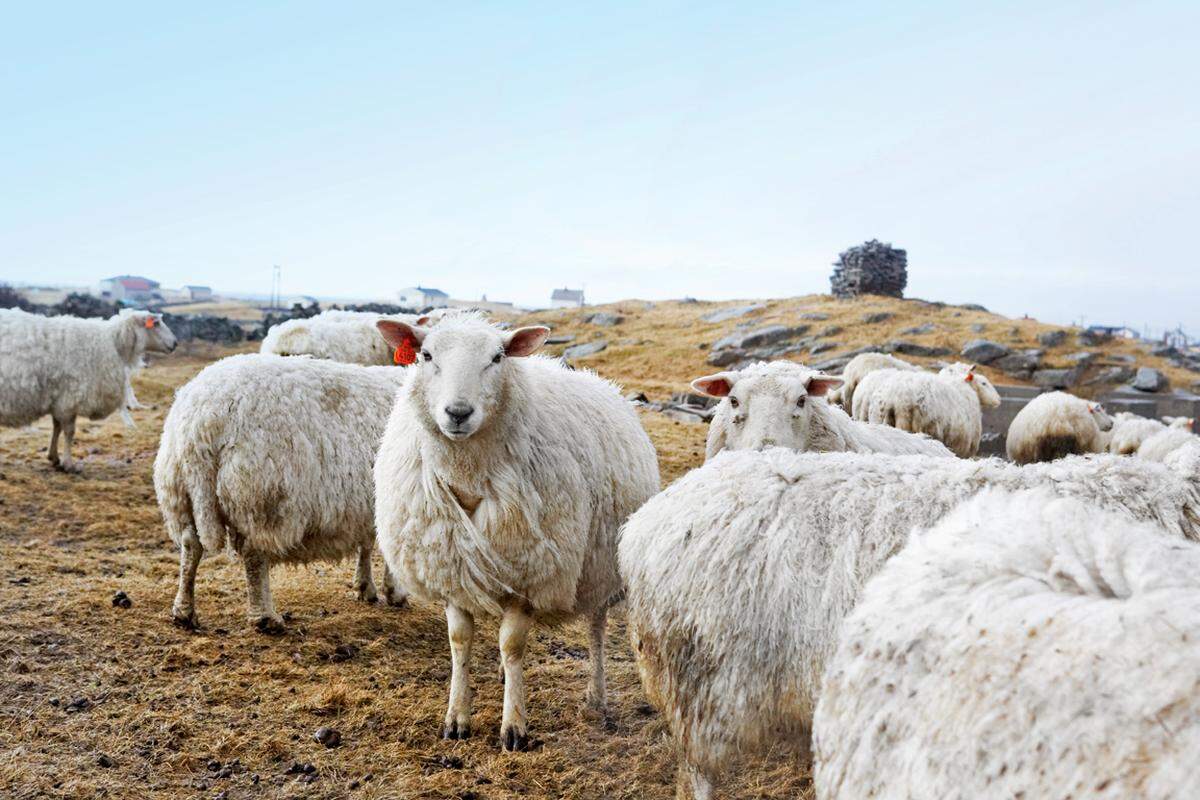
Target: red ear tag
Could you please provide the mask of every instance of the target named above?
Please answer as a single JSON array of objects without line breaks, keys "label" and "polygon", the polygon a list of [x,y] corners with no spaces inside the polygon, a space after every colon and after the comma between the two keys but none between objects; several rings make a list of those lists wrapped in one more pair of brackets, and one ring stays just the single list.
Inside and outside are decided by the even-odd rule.
[{"label": "red ear tag", "polygon": [[414,346],[416,340],[410,337],[406,339],[398,346],[394,350],[393,358],[396,365],[405,366],[413,364],[416,360],[416,352]]},{"label": "red ear tag", "polygon": [[966,383],[967,382],[972,382],[974,379],[974,374],[972,373],[968,373],[965,378]]}]

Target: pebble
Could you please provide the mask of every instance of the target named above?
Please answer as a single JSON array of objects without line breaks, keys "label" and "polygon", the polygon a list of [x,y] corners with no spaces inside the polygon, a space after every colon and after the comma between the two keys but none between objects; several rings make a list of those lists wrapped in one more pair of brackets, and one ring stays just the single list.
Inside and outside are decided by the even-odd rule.
[{"label": "pebble", "polygon": [[321,726],[315,731],[313,737],[315,741],[327,748],[333,748],[337,747],[341,744],[342,738],[340,733],[337,729],[326,726]]},{"label": "pebble", "polygon": [[127,609],[131,608],[132,604],[131,600],[124,591],[117,591],[112,598],[112,606]]}]

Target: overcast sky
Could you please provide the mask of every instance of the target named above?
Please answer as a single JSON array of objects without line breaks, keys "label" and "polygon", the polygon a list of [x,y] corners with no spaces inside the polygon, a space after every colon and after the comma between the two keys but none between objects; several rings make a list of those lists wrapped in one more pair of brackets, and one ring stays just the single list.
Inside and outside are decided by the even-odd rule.
[{"label": "overcast sky", "polygon": [[909,296],[981,304],[1011,315],[1199,329],[1200,251],[1192,242],[1200,225],[1200,2],[1044,2],[1003,3],[766,3],[344,3],[27,3],[8,7],[0,34],[0,281],[87,284],[116,273],[144,274],[170,286],[202,282],[227,291],[269,292],[272,263],[283,265],[284,292],[385,298],[418,281],[458,296],[545,304],[553,287],[586,285],[589,300],[786,296],[827,290],[831,262],[844,247],[874,236],[909,250]]}]

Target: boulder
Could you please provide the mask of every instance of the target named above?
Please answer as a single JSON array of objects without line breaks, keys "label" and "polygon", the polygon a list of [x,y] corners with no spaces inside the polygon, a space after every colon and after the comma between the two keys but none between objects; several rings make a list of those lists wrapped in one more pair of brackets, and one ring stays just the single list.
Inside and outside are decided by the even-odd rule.
[{"label": "boulder", "polygon": [[1182,355],[1178,349],[1171,345],[1162,345],[1154,348],[1150,351],[1150,355],[1160,357],[1171,359],[1180,358]]},{"label": "boulder", "polygon": [[608,342],[604,339],[567,347],[563,353],[563,357],[567,359],[573,359],[591,356],[601,352],[606,349]]},{"label": "boulder", "polygon": [[1130,385],[1135,389],[1144,392],[1160,392],[1169,387],[1169,381],[1165,375],[1160,371],[1156,369],[1147,367],[1139,367],[1136,372],[1135,376]]},{"label": "boulder", "polygon": [[876,312],[863,315],[862,322],[865,324],[875,324],[883,322],[893,318],[894,314],[887,312]]},{"label": "boulder", "polygon": [[607,327],[616,325],[622,323],[626,317],[618,314],[607,312],[599,312],[585,317],[584,323]]},{"label": "boulder", "polygon": [[571,334],[567,334],[563,335],[559,335],[551,336],[546,339],[546,344],[550,345],[567,344],[575,340],[575,335]]},{"label": "boulder", "polygon": [[1065,360],[1080,366],[1086,366],[1091,364],[1097,357],[1096,353],[1088,351],[1083,351],[1064,356]]},{"label": "boulder", "polygon": [[819,362],[810,365],[813,369],[821,372],[838,373],[849,363],[853,356],[844,354]]},{"label": "boulder", "polygon": [[825,321],[830,318],[828,314],[817,312],[807,312],[798,314],[798,318],[802,320],[813,321]]},{"label": "boulder", "polygon": [[1042,346],[1049,348],[1056,347],[1066,342],[1067,337],[1067,332],[1063,330],[1054,330],[1038,334],[1037,339]]},{"label": "boulder", "polygon": [[736,331],[724,337],[713,344],[713,350],[719,350],[733,348],[743,349],[762,346],[795,339],[808,331],[809,326],[805,325],[790,327],[782,325],[771,325],[747,331]]},{"label": "boulder", "polygon": [[920,335],[930,333],[935,330],[935,325],[929,321],[920,325],[908,328],[902,330],[901,333],[907,335]]},{"label": "boulder", "polygon": [[1121,384],[1130,381],[1134,376],[1135,372],[1131,367],[1125,366],[1114,366],[1099,370],[1094,376],[1085,382],[1085,385],[1108,384]]},{"label": "boulder", "polygon": [[901,340],[897,340],[887,343],[884,347],[884,352],[920,357],[941,357],[952,355],[953,351],[949,348],[938,346],[927,346]]},{"label": "boulder", "polygon": [[746,351],[734,348],[733,349],[715,350],[706,358],[706,363],[712,366],[723,367],[729,366],[745,360],[748,358]]},{"label": "boulder", "polygon": [[958,307],[965,310],[988,313],[988,309],[982,305],[974,303],[967,303],[961,304]]},{"label": "boulder", "polygon": [[813,345],[809,350],[809,354],[813,356],[832,350],[841,345],[836,342],[823,342]]},{"label": "boulder", "polygon": [[977,339],[969,342],[962,348],[961,355],[969,361],[978,364],[989,364],[1010,354],[1011,350],[1007,347],[993,341],[982,339]]},{"label": "boulder", "polygon": [[715,323],[737,318],[766,308],[766,304],[751,304],[749,305],[725,308],[710,312],[701,316],[699,320],[709,323]]},{"label": "boulder", "polygon": [[814,335],[818,338],[829,337],[839,335],[843,329],[839,326],[834,325],[832,326],[828,326]]},{"label": "boulder", "polygon": [[1111,335],[1104,332],[1088,329],[1080,331],[1077,335],[1077,340],[1080,345],[1085,347],[1094,346],[1105,343],[1111,339]]},{"label": "boulder", "polygon": [[1012,353],[997,360],[990,365],[1009,375],[1017,377],[1029,378],[1034,370],[1040,366],[1043,350],[1026,350],[1020,352]]},{"label": "boulder", "polygon": [[1068,389],[1074,387],[1079,381],[1080,373],[1078,369],[1043,369],[1033,372],[1032,379],[1036,385],[1045,389]]}]

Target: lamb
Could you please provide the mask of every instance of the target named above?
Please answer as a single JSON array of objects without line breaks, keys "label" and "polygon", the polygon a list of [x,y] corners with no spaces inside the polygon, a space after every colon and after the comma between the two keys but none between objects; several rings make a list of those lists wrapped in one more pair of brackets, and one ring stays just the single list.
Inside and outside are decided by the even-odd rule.
[{"label": "lamb", "polygon": [[[171,614],[177,624],[191,629],[197,625],[194,597],[195,576],[202,556],[218,550],[227,542],[242,559],[247,579],[248,620],[262,632],[279,633],[284,626],[271,598],[269,571],[272,565],[338,560],[356,553],[358,560],[355,581],[360,601],[373,602],[378,598],[370,570],[375,538],[371,469],[384,420],[406,371],[395,367],[364,367],[317,359],[246,353],[210,364],[178,392],[165,422],[154,469],[155,489],[167,532],[180,551],[179,586]],[[385,573],[385,598],[390,605],[404,605],[405,592]]]},{"label": "lamb", "polygon": [[723,372],[697,379],[690,384],[696,391],[721,399],[709,429],[705,459],[710,459],[724,449],[759,449],[776,444],[801,451],[834,452],[846,451],[953,456],[942,443],[922,435],[855,421],[840,409],[827,403],[824,395],[843,381],[788,361],[758,362],[742,370]]},{"label": "lamb", "polygon": [[866,587],[860,602],[841,628],[840,642],[829,663],[814,720],[815,783],[819,800],[856,800],[869,797],[950,798],[1013,797],[1179,798],[1200,796],[1200,686],[1200,545],[1171,539],[1163,529],[1074,499],[1053,499],[1040,492],[982,494],[924,533],[917,533]]},{"label": "lamb", "polygon": [[932,457],[845,453],[813,454],[774,448],[763,451],[728,451],[688,474],[646,503],[623,527],[618,559],[627,590],[629,632],[645,692],[666,715],[682,755],[680,790],[690,783],[696,798],[710,798],[713,784],[735,753],[758,751],[781,741],[804,746],[825,661],[834,648],[839,623],[855,603],[861,587],[903,544],[912,528],[931,526],[964,500],[991,486],[1012,491],[1045,485],[1052,492],[1154,524],[1176,538],[1200,539],[1200,454],[1163,465],[1109,456],[1070,457],[1049,463],[1019,466],[993,459],[965,460]]},{"label": "lamb", "polygon": [[308,355],[318,358],[353,364],[382,366],[397,363],[397,355],[382,338],[375,326],[381,318],[416,323],[419,317],[407,315],[384,316],[379,314],[331,309],[310,318],[288,320],[270,328],[260,347],[260,352],[287,356]]},{"label": "lamb", "polygon": [[1118,455],[1132,455],[1136,453],[1143,442],[1155,434],[1165,429],[1165,425],[1157,420],[1147,418],[1128,412],[1119,412],[1113,415],[1113,426],[1108,437],[1108,452]]},{"label": "lamb", "polygon": [[[79,473],[83,468],[72,456],[76,416],[85,416],[96,421],[120,409],[127,424],[133,424],[128,410],[141,407],[133,393],[131,377],[142,365],[145,352],[171,353],[176,347],[176,338],[158,314],[142,311],[124,310],[107,320],[41,316],[15,310],[0,310],[0,399],[0,425],[11,427],[27,426],[48,413],[54,420],[48,459],[56,468],[69,473]],[[60,432],[64,439],[64,451],[60,460],[58,446]]]},{"label": "lamb", "polygon": [[599,710],[605,703],[603,648],[607,609],[620,597],[621,585],[616,566],[616,539],[620,524],[660,487],[656,453],[632,406],[624,401],[616,386],[585,370],[569,371],[554,360],[531,356],[546,340],[548,328],[532,326],[504,332],[473,314],[446,317],[433,329],[382,320],[378,326],[393,347],[417,341],[421,358],[407,377],[388,422],[375,465],[376,516],[380,547],[389,566],[415,595],[445,604],[452,660],[449,704],[441,735],[452,740],[468,737],[471,729],[470,659],[477,615],[501,616],[499,640],[505,682],[501,740],[504,750],[526,749],[528,736],[522,664],[527,633],[535,620],[553,623],[580,615],[590,617],[592,676],[588,700]]},{"label": "lamb", "polygon": [[1185,429],[1177,427],[1166,427],[1148,438],[1137,448],[1136,455],[1140,458],[1152,461],[1165,462],[1167,456],[1178,449],[1190,447],[1200,447],[1200,438]]},{"label": "lamb", "polygon": [[943,442],[959,457],[970,458],[977,454],[982,434],[982,407],[998,407],[1001,401],[999,395],[988,379],[975,371],[975,366],[955,363],[934,374],[896,370],[879,370],[864,376],[855,395],[853,414],[854,419],[884,424],[908,431],[927,434]]},{"label": "lamb", "polygon": [[1020,464],[1054,460],[1068,455],[1105,452],[1108,443],[1104,434],[1112,429],[1113,421],[1105,412],[1102,405],[1090,402],[1061,391],[1038,395],[1020,410],[1009,427],[1006,445],[1008,458]]},{"label": "lamb", "polygon": [[843,382],[840,388],[830,393],[830,402],[839,403],[849,414],[853,408],[853,401],[858,385],[867,374],[882,369],[892,369],[919,372],[923,371],[921,367],[887,354],[875,352],[868,352],[854,356],[843,369],[841,375]]}]

